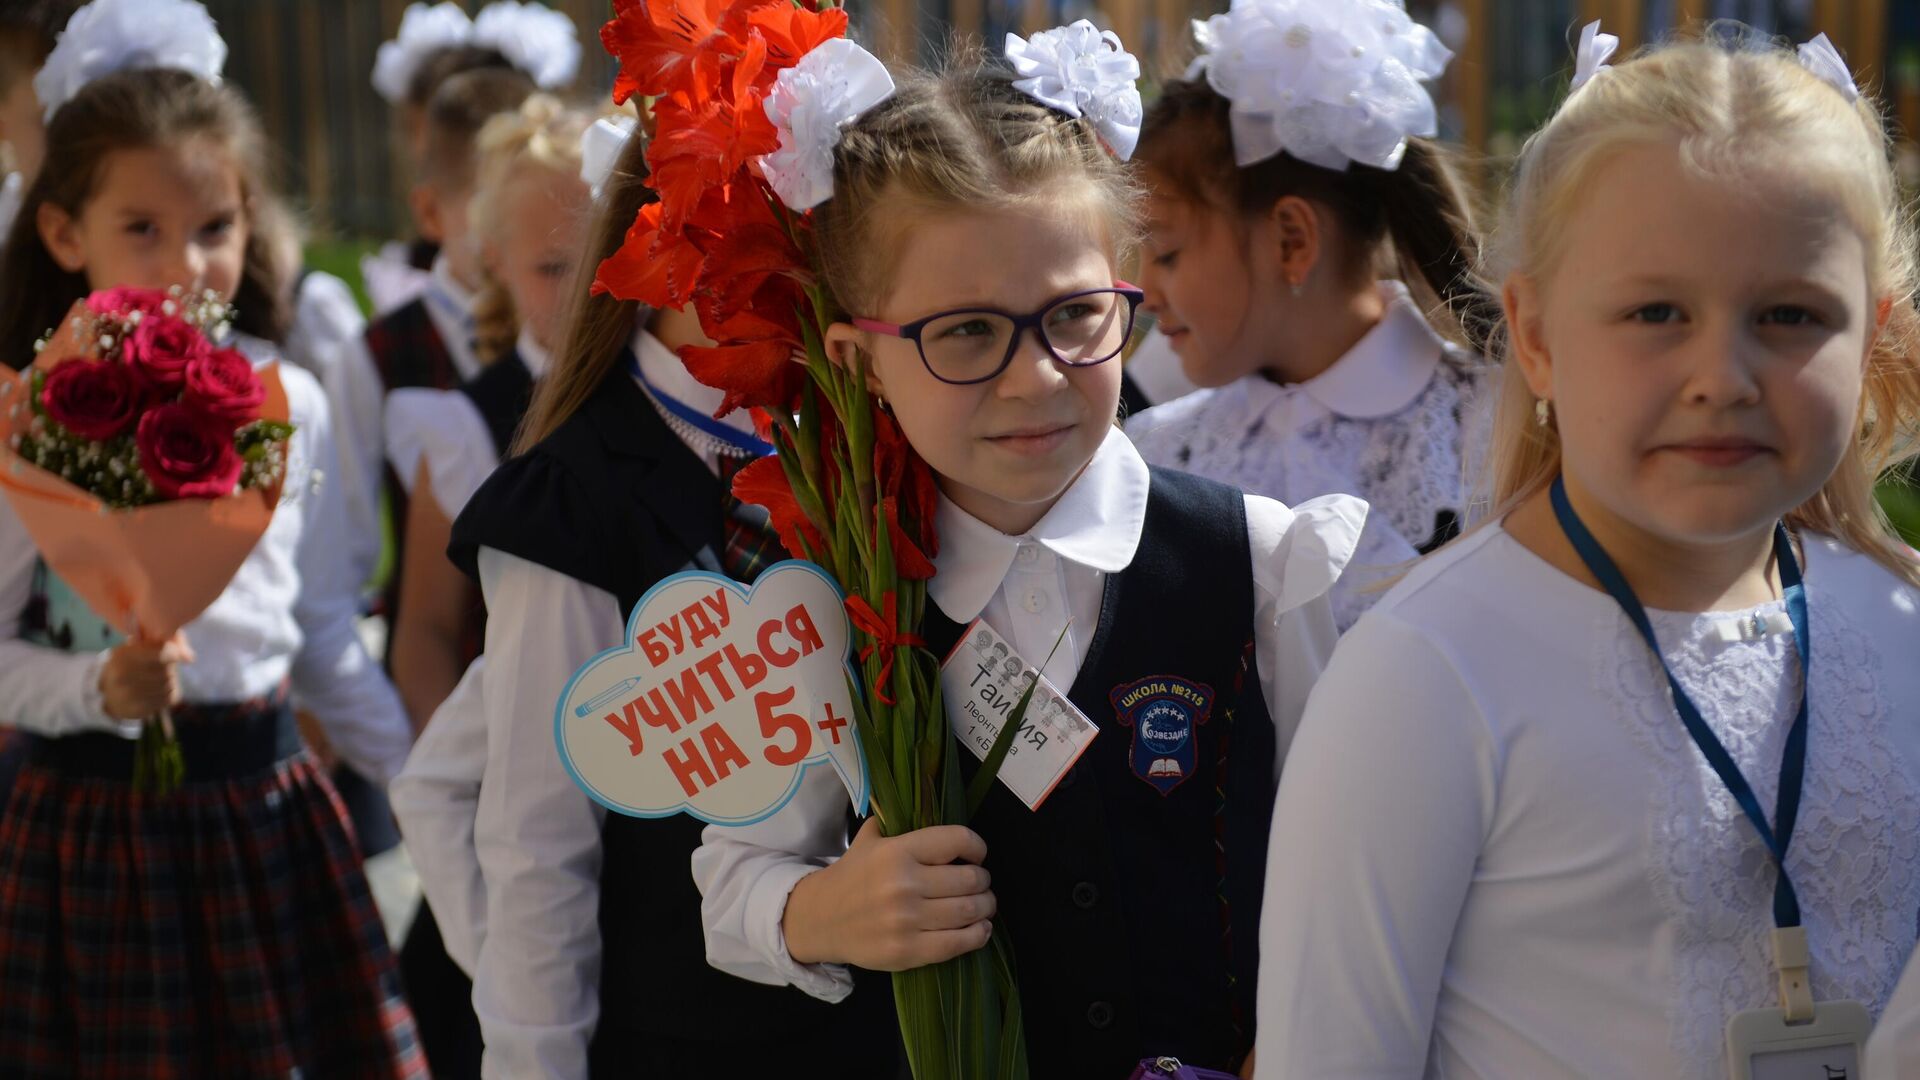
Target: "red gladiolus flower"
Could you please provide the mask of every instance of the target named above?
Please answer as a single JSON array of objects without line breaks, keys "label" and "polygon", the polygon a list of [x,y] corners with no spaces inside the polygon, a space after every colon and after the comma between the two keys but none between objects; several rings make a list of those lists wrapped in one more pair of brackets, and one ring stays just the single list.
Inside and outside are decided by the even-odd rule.
[{"label": "red gladiolus flower", "polygon": [[874,421],[874,461],[877,486],[881,491],[895,493],[902,501],[901,516],[904,520],[907,534],[930,556],[938,556],[938,543],[933,524],[938,502],[937,484],[931,469],[912,449],[894,418],[887,412],[876,410]]},{"label": "red gladiolus flower", "polygon": [[751,463],[734,475],[732,488],[734,496],[742,502],[764,507],[786,550],[795,558],[825,558],[827,553],[826,541],[801,509],[787,480],[783,466],[777,457],[769,455]]},{"label": "red gladiolus flower", "polygon": [[232,424],[191,406],[177,403],[157,406],[147,411],[138,424],[136,440],[142,467],[163,498],[219,498],[232,494],[242,475],[244,463],[235,449]]},{"label": "red gladiolus flower", "polygon": [[595,294],[608,293],[619,299],[637,301],[652,307],[682,308],[692,297],[704,255],[682,232],[666,230],[662,224],[663,206],[652,202],[640,210],[620,249],[601,263],[592,287]]},{"label": "red gladiolus flower", "polygon": [[601,28],[602,43],[620,63],[613,93],[615,104],[623,104],[633,95],[674,98],[691,105],[706,100],[716,89],[723,61],[737,55],[743,49],[747,15],[756,8],[784,4],[788,0],[614,0],[614,18]]},{"label": "red gladiolus flower", "polygon": [[725,391],[724,400],[713,416],[721,417],[739,407],[756,407],[792,411],[806,376],[805,367],[793,357],[794,346],[788,341],[770,340],[708,347],[683,346],[679,354],[689,373],[702,384]]},{"label": "red gladiolus flower", "polygon": [[49,371],[42,390],[41,402],[48,415],[73,434],[84,439],[102,441],[119,436],[132,426],[144,402],[144,387],[132,371],[117,363],[72,358]]},{"label": "red gladiolus flower", "polygon": [[899,498],[894,495],[888,495],[878,501],[876,516],[885,518],[898,574],[903,580],[928,580],[935,576],[935,568],[929,556],[902,525],[899,512]]},{"label": "red gladiolus flower", "polygon": [[848,16],[843,8],[831,8],[824,11],[815,11],[790,4],[780,4],[755,9],[747,15],[747,24],[762,33],[768,44],[770,66],[776,70],[792,67],[811,50],[827,40],[844,36],[848,26]]}]

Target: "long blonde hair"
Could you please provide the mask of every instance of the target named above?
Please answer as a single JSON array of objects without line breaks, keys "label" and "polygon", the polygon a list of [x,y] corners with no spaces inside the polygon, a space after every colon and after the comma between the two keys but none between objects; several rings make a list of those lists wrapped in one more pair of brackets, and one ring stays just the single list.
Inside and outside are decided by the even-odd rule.
[{"label": "long blonde hair", "polygon": [[[551,95],[533,94],[518,109],[497,114],[486,122],[476,139],[477,177],[469,208],[475,238],[484,243],[497,243],[508,219],[505,202],[509,188],[529,170],[539,170],[571,177],[579,174],[581,166],[581,137],[594,118],[586,110],[570,107]],[[503,283],[482,264],[482,283],[475,300],[476,354],[485,364],[495,361],[514,346],[521,322],[511,295]]]},{"label": "long blonde hair", "polygon": [[[1564,228],[1599,168],[1622,148],[1677,138],[1687,167],[1732,179],[1761,161],[1790,160],[1829,182],[1870,256],[1870,284],[1876,296],[1892,297],[1891,313],[1868,358],[1854,441],[1820,492],[1787,516],[1792,526],[1831,535],[1920,586],[1920,568],[1874,498],[1877,479],[1914,457],[1920,442],[1920,311],[1916,310],[1915,222],[1901,199],[1890,162],[1889,139],[1874,99],[1863,93],[1855,103],[1805,69],[1790,51],[1772,44],[1690,41],[1664,45],[1605,71],[1566,101],[1547,124],[1526,140],[1481,272],[1484,280],[1496,284],[1515,274],[1543,283],[1563,260]],[[1505,362],[1487,465],[1474,505],[1476,519],[1498,520],[1551,482],[1561,469],[1556,427],[1536,424],[1534,399],[1512,355],[1504,319],[1493,344]]]}]

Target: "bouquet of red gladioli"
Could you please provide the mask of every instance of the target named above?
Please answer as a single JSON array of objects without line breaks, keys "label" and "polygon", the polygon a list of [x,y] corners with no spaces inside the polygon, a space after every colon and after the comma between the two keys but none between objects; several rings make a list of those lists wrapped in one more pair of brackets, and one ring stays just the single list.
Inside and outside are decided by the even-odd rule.
[{"label": "bouquet of red gladioli", "polygon": [[[810,272],[810,220],[775,197],[760,161],[781,147],[766,105],[781,72],[848,30],[845,11],[806,0],[617,0],[602,41],[621,63],[613,98],[652,97],[655,125],[646,160],[658,201],[640,211],[621,249],[600,267],[594,289],[655,307],[694,307],[714,347],[687,347],[679,354],[697,380],[727,392],[718,414],[751,407],[777,453],[740,471],[733,485],[739,499],[766,507],[789,553],[822,566],[839,581],[858,644],[862,678],[853,696],[876,809],[887,835],[967,820],[993,781],[1026,704],[1004,725],[1000,743],[970,784],[963,783],[940,692],[939,663],[915,634],[927,604],[925,580],[933,576],[935,479],[889,414],[875,407],[861,372],[833,365],[823,349],[822,330],[841,317],[829,292]],[[1010,947],[997,928],[989,949],[894,976],[896,1003],[913,1072],[921,1080],[1025,1077],[1024,1041]]]},{"label": "bouquet of red gladioli", "polygon": [[[277,503],[292,426],[275,369],[260,370],[237,350],[216,347],[208,335],[224,338],[229,311],[217,298],[173,292],[117,289],[91,294],[37,344],[35,362],[0,386],[0,485],[50,568],[104,620],[126,635],[146,640],[166,640],[216,599],[263,533]],[[143,724],[134,782],[163,792],[179,784],[185,767],[165,713]]]}]

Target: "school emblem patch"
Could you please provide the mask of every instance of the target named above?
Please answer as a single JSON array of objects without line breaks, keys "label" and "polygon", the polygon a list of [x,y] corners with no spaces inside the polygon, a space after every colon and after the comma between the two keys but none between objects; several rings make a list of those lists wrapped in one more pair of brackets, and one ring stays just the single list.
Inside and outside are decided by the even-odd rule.
[{"label": "school emblem patch", "polygon": [[1197,728],[1208,720],[1216,694],[1210,686],[1170,676],[1153,676],[1116,687],[1109,694],[1119,722],[1132,730],[1131,766],[1136,776],[1167,796],[1194,772],[1197,761]]}]

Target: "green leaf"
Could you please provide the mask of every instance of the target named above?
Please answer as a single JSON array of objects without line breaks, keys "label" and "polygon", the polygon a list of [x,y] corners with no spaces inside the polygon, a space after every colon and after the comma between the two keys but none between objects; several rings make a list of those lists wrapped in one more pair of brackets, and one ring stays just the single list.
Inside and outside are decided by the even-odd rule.
[{"label": "green leaf", "polygon": [[1023,724],[1030,701],[1037,687],[1040,675],[1060,646],[1071,620],[1062,628],[1046,659],[1036,671],[1012,712],[1001,728],[987,756],[968,787],[966,820],[970,821],[989,792],[1008,751]]}]

